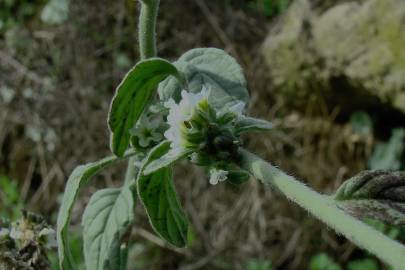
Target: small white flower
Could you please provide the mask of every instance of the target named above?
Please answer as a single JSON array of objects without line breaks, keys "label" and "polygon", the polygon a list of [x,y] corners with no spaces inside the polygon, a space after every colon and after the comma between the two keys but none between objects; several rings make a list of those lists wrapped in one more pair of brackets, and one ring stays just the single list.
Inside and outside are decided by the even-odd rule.
[{"label": "small white flower", "polygon": [[131,130],[132,135],[137,137],[138,138],[138,142],[141,147],[147,147],[153,142],[159,142],[162,138],[162,134],[160,134],[157,130],[162,122],[160,117],[158,117],[154,119],[152,119],[144,114],[140,117],[140,118],[138,123],[137,123],[136,127]]},{"label": "small white flower", "polygon": [[6,228],[0,228],[0,239],[5,237],[9,236],[10,232],[10,230]]},{"label": "small white flower", "polygon": [[24,236],[23,232],[20,232],[22,231],[16,229],[13,227],[10,232],[10,237],[15,240],[19,240],[23,238],[24,238]]},{"label": "small white flower", "polygon": [[196,163],[198,160],[198,154],[194,152],[194,154],[193,152],[190,156],[190,160],[192,163]]},{"label": "small white flower", "polygon": [[210,171],[210,178],[209,180],[210,184],[215,185],[226,180],[227,180],[228,172],[229,171],[219,170],[221,169],[212,168]]},{"label": "small white flower", "polygon": [[43,238],[45,241],[47,249],[48,248],[53,248],[57,247],[56,233],[55,230],[49,228],[45,228],[40,231],[38,236],[41,238]]},{"label": "small white flower", "polygon": [[191,93],[184,90],[181,93],[182,100],[177,105],[173,99],[168,100],[164,105],[169,109],[169,114],[167,118],[167,123],[169,124],[169,128],[164,134],[165,138],[171,142],[171,154],[176,155],[184,150],[185,142],[182,138],[182,130],[184,127],[184,122],[190,120],[194,113],[196,107],[202,100],[208,99],[209,92],[204,86],[202,91],[198,93]]}]

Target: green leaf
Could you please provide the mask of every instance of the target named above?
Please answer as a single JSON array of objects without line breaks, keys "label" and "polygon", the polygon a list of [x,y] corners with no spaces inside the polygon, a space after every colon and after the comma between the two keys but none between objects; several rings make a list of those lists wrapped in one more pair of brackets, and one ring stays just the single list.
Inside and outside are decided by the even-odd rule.
[{"label": "green leaf", "polygon": [[339,206],[352,215],[361,219],[370,218],[380,220],[386,223],[396,225],[405,225],[405,173],[401,172],[395,172],[378,170],[376,171],[366,171],[362,172],[343,183],[336,192],[335,197]]},{"label": "green leaf", "polygon": [[174,154],[171,152],[169,152],[170,148],[170,141],[166,140],[157,145],[154,149],[153,148],[150,152],[149,156],[145,159],[146,162],[142,171],[143,175],[148,175],[160,169],[168,166],[172,164],[176,161],[186,156],[189,152],[181,152]]},{"label": "green leaf", "polygon": [[236,124],[236,132],[239,134],[246,132],[253,131],[264,131],[272,129],[272,124],[266,120],[258,119],[251,117],[244,116],[242,115],[237,119]]},{"label": "green leaf", "polygon": [[252,259],[248,261],[246,268],[246,270],[272,270],[273,268],[270,261],[266,260],[264,260]]},{"label": "green leaf", "polygon": [[387,143],[381,143],[377,144],[371,157],[369,161],[369,168],[375,170],[380,170],[378,169],[387,170],[397,170],[401,168],[401,157],[403,153],[405,145],[404,143],[405,135],[405,129],[401,128],[393,129],[392,135],[390,139]]},{"label": "green leaf", "polygon": [[189,153],[185,152],[181,152],[174,154],[168,152],[161,157],[157,159],[152,161],[147,165],[143,171],[143,175],[148,175],[160,169],[168,166],[172,164],[178,160],[184,157]]},{"label": "green leaf", "polygon": [[[214,108],[222,108],[225,104],[234,103],[241,101],[247,104],[249,96],[246,86],[246,81],[242,69],[235,59],[222,50],[214,48],[197,48],[189,51],[182,55],[174,64],[185,76],[188,83],[188,89],[192,92],[196,93],[201,91],[202,87],[204,86],[211,90],[209,99]],[[172,78],[168,78],[160,84],[158,90],[161,99],[166,100],[173,98],[178,102],[181,98],[180,94],[182,89],[180,83]]]},{"label": "green leaf", "polygon": [[102,270],[117,270],[124,269],[126,264],[126,244],[121,245],[122,238],[124,237],[133,221],[134,217],[133,213],[134,209],[134,198],[132,192],[126,184],[121,189],[113,188],[104,189],[96,192],[91,198],[84,212],[82,222],[84,228],[83,235],[85,261],[87,269]]},{"label": "green leaf", "polygon": [[171,162],[167,162],[166,160],[163,160],[167,154],[170,149],[170,141],[166,140],[164,141],[163,141],[152,149],[144,160],[144,162],[140,171],[143,175],[147,175],[156,171],[171,164]]},{"label": "green leaf", "polygon": [[[58,251],[61,270],[76,270],[74,261],[69,247],[68,234],[68,227],[73,206],[80,188],[88,181],[88,179],[106,167],[120,160],[116,157],[112,156],[113,157],[107,157],[99,161],[79,166],[72,172],[67,182],[61,206],[58,214],[57,223],[57,231]],[[126,154],[127,158],[135,153],[131,152]]]},{"label": "green leaf", "polygon": [[384,223],[378,220],[372,219],[365,219],[364,222],[387,236],[392,239],[395,239],[400,236],[401,232],[400,227],[398,226],[391,226]]},{"label": "green leaf", "polygon": [[342,269],[339,265],[334,262],[332,258],[330,258],[327,254],[323,253],[320,253],[312,258],[310,264],[310,270],[342,270]]},{"label": "green leaf", "polygon": [[164,167],[153,173],[148,175],[143,175],[143,171],[149,162],[159,158],[159,156],[167,152],[169,144],[168,142],[164,142],[153,149],[152,149],[144,163],[139,173],[137,184],[138,184],[138,193],[140,198],[144,205],[152,226],[158,235],[175,246],[180,247],[184,247],[187,242],[188,222],[179,202],[172,180],[172,171],[170,167]]},{"label": "green leaf", "polygon": [[350,123],[352,127],[353,132],[360,135],[372,135],[373,131],[373,123],[371,118],[367,113],[360,111],[353,113],[350,117]]},{"label": "green leaf", "polygon": [[347,264],[347,269],[350,270],[378,270],[380,269],[377,262],[373,259],[367,258],[368,259],[364,259],[352,261]]},{"label": "green leaf", "polygon": [[181,77],[174,65],[164,59],[156,58],[152,58],[140,62],[132,69],[128,73],[118,87],[115,95],[112,101],[108,119],[108,124],[112,133],[111,140],[111,146],[112,152],[118,156],[122,156],[129,145],[130,139],[130,134],[129,130],[134,127],[137,121],[141,115],[144,109],[153,96],[156,88],[159,83],[170,75],[180,78]]}]

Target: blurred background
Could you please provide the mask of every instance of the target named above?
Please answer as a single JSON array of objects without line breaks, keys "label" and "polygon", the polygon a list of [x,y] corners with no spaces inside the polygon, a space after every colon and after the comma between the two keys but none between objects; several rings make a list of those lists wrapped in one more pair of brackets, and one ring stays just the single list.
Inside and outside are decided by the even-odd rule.
[{"label": "blurred background", "polygon": [[[196,47],[221,47],[235,57],[244,68],[251,95],[249,114],[274,122],[273,132],[245,137],[246,147],[323,193],[332,194],[343,181],[364,169],[389,169],[400,170],[405,168],[405,0],[369,0],[359,1],[319,0],[161,0],[158,28],[158,56],[174,60],[187,50]],[[43,216],[48,224],[55,225],[57,213],[67,178],[75,166],[109,155],[109,134],[106,121],[109,104],[118,83],[139,58],[136,32],[139,7],[136,0],[99,1],[93,0],[0,0],[0,217],[12,220],[19,219],[23,208]],[[374,257],[360,250],[275,191],[266,189],[253,180],[238,187],[225,184],[210,186],[207,177],[200,169],[185,164],[176,168],[175,184],[193,228],[192,240],[189,249],[177,249],[167,245],[154,235],[142,208],[138,204],[129,257],[129,269],[188,269],[225,269],[267,270],[282,269],[339,270],[375,270],[390,269]],[[81,260],[80,225],[82,212],[92,193],[99,188],[121,185],[125,168],[123,164],[96,176],[81,193],[73,212],[71,236],[75,256]],[[376,228],[404,243],[405,229],[367,220]],[[49,252],[52,269],[57,269],[55,252]]]}]

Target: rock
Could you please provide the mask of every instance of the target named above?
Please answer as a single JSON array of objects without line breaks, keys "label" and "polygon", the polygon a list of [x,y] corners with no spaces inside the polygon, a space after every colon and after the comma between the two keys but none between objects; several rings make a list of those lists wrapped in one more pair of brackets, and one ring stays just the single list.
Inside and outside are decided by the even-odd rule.
[{"label": "rock", "polygon": [[405,0],[370,0],[359,2],[347,2],[336,5],[320,14],[312,8],[308,0],[296,0],[289,8],[284,16],[271,32],[264,44],[263,51],[270,68],[273,80],[274,88],[296,104],[303,103],[312,95],[322,95],[340,107],[351,110],[364,103],[388,106],[405,113]]}]

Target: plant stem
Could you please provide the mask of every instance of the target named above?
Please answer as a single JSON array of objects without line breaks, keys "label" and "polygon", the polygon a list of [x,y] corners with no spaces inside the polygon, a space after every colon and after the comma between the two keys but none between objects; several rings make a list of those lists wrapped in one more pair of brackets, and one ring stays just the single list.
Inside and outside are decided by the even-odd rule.
[{"label": "plant stem", "polygon": [[[141,60],[144,59],[156,56],[156,33],[155,35],[156,22],[159,4],[160,0],[140,0],[141,4],[141,8],[140,12],[139,21],[138,40]],[[131,157],[128,162],[125,178],[125,182],[128,183],[136,176],[137,171],[134,165],[137,157]]]},{"label": "plant stem", "polygon": [[405,270],[405,246],[385,236],[385,235],[346,213],[341,209],[337,205],[333,198],[318,193],[289,175],[253,154],[245,150],[241,150],[241,167],[250,172],[256,178],[260,180],[263,184],[275,187],[285,195],[289,199],[293,201],[324,222],[338,233],[342,234],[347,238],[362,248],[367,250],[387,263],[391,265],[397,270]]},{"label": "plant stem", "polygon": [[125,177],[125,183],[131,183],[135,176],[136,176],[137,172],[135,165],[136,160],[137,161],[135,156],[133,156],[129,158],[126,172]]},{"label": "plant stem", "polygon": [[141,7],[139,19],[139,33],[138,31],[139,46],[141,59],[147,59],[145,58],[155,57],[157,53],[156,46],[156,22],[159,4],[160,0],[141,0]]}]

